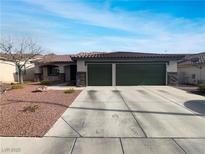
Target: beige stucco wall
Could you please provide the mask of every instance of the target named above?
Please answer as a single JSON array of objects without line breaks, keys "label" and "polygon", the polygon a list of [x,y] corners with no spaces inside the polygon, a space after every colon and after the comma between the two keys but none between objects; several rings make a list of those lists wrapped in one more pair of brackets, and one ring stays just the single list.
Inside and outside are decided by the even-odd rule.
[{"label": "beige stucco wall", "polygon": [[[198,67],[194,66],[187,65],[189,66],[178,66],[178,71],[179,81],[180,83],[184,83],[197,84],[200,79],[200,75],[201,77],[201,81],[204,82],[205,82],[205,65],[202,65],[202,68],[200,72],[200,69]],[[194,80],[192,77],[192,76],[194,73],[196,77]],[[200,74],[201,71],[201,76]]]},{"label": "beige stucco wall", "polygon": [[177,72],[177,61],[169,61],[168,65],[167,63],[167,69],[166,67],[167,72]]},{"label": "beige stucco wall", "polygon": [[87,65],[85,65],[85,61],[81,60],[78,60],[77,63],[77,72],[87,72]]},{"label": "beige stucco wall", "polygon": [[0,81],[6,83],[8,83],[15,82],[16,76],[16,67],[14,63],[12,62],[1,60],[0,61]]},{"label": "beige stucco wall", "polygon": [[[9,61],[0,60],[0,81],[5,82],[9,82],[7,83],[18,81],[17,75],[16,72],[17,71],[16,67],[14,63]],[[28,62],[25,67],[26,71],[23,75],[24,81],[33,81],[34,79],[34,64],[29,62]]]}]

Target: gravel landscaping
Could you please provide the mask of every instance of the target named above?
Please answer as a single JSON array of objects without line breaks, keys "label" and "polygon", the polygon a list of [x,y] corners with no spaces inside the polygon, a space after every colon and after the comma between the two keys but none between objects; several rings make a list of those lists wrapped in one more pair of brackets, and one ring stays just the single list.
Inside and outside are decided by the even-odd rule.
[{"label": "gravel landscaping", "polygon": [[79,94],[80,92],[79,90],[72,93],[64,93],[64,91],[56,90],[49,90],[45,92],[34,92],[39,85],[33,85],[25,85],[23,89],[17,89],[8,91],[0,96],[0,111],[1,109],[0,116],[0,136],[31,136],[42,137],[57,120],[69,106]]}]

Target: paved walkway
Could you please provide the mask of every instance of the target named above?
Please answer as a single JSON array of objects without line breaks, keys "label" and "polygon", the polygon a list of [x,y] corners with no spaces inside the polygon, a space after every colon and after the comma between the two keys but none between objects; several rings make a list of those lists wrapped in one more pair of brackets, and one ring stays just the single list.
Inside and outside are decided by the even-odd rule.
[{"label": "paved walkway", "polygon": [[1,138],[2,152],[11,153],[12,150],[21,153],[44,153],[53,154],[57,153],[96,154],[119,154],[123,153],[127,154],[142,153],[205,153],[205,97],[194,95],[172,87],[160,86],[134,86],[132,87],[86,87],[70,107],[65,112],[61,117],[47,133],[44,138],[11,138],[7,137]]},{"label": "paved walkway", "polygon": [[69,86],[63,86],[59,85],[61,86],[55,85],[57,86],[48,86],[48,90],[66,90],[71,89],[78,90],[82,90],[85,88],[83,87]]}]

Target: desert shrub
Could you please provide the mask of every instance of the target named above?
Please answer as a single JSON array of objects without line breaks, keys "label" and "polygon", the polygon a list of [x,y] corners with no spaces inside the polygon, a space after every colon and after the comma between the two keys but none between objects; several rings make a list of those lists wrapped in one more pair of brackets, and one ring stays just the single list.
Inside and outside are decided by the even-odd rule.
[{"label": "desert shrub", "polygon": [[32,105],[34,106],[31,105],[29,106],[25,106],[23,109],[24,112],[30,111],[28,112],[34,112],[40,107],[37,105]]},{"label": "desert shrub", "polygon": [[47,80],[44,80],[40,81],[40,84],[43,85],[50,85],[51,83],[52,82]]},{"label": "desert shrub", "polygon": [[21,84],[13,84],[11,87],[11,89],[22,89],[23,87],[23,85]]},{"label": "desert shrub", "polygon": [[205,83],[204,83],[202,84],[201,84],[198,86],[200,91],[201,91],[205,92]]},{"label": "desert shrub", "polygon": [[76,91],[72,88],[65,90],[64,93],[67,94],[75,92]]}]

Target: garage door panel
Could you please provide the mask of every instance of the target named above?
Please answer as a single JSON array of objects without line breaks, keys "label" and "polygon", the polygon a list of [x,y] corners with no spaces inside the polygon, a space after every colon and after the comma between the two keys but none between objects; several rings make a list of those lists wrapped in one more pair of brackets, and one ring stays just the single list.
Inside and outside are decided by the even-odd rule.
[{"label": "garage door panel", "polygon": [[112,84],[112,65],[110,64],[88,64],[88,85],[91,86],[111,86]]},{"label": "garage door panel", "polygon": [[166,68],[164,64],[117,64],[116,67],[116,84],[119,85],[164,85],[165,83],[166,76],[165,71],[166,73]]}]

